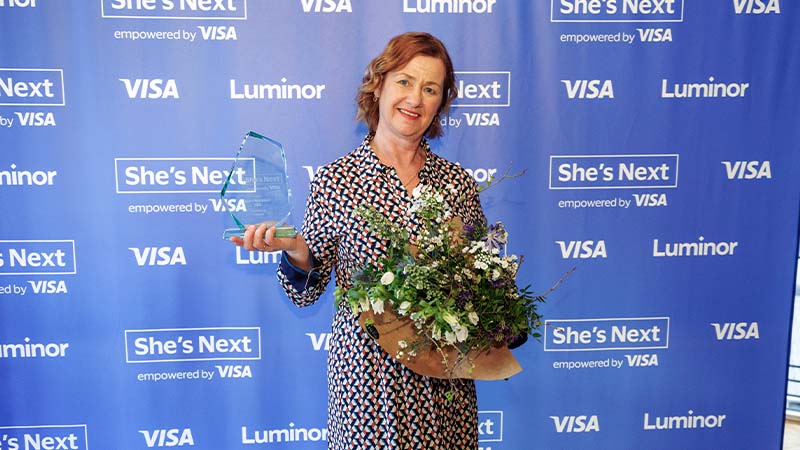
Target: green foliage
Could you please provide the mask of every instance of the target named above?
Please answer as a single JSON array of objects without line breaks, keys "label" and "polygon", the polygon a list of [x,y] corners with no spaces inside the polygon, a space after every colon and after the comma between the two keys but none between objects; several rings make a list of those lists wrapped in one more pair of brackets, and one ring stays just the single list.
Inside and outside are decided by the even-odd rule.
[{"label": "green foliage", "polygon": [[356,212],[368,223],[371,230],[388,244],[386,256],[376,263],[364,267],[354,278],[352,287],[345,291],[337,288],[335,295],[338,304],[345,303],[355,314],[370,310],[380,315],[388,302],[397,314],[413,321],[419,331],[419,341],[401,343],[399,358],[413,358],[420,346],[442,349],[453,345],[462,357],[472,350],[484,350],[494,346],[505,346],[523,333],[538,337],[543,319],[536,309],[545,299],[543,295],[535,295],[529,286],[517,288],[516,278],[521,258],[506,254],[507,234],[501,222],[477,229],[463,224],[454,217],[442,194],[427,186],[421,186],[414,190],[414,202],[407,213],[416,215],[421,224],[420,236],[409,244],[409,233],[370,207],[363,205]]}]

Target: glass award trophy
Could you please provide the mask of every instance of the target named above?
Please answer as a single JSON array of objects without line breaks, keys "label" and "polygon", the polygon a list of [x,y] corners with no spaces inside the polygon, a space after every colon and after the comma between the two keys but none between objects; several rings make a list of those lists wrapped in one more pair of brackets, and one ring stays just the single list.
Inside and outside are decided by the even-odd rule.
[{"label": "glass award trophy", "polygon": [[284,149],[280,143],[250,130],[245,136],[236,154],[234,162],[221,190],[222,201],[237,227],[224,230],[223,239],[229,240],[232,236],[242,237],[247,225],[270,221],[276,222],[276,237],[294,237],[298,233],[294,227],[286,224],[291,211],[291,196],[288,179]]}]

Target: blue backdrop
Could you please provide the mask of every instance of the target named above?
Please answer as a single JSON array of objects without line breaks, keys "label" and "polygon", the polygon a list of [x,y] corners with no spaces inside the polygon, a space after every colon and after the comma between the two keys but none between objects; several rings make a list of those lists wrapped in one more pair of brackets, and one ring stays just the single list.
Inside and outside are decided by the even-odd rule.
[{"label": "blue backdrop", "polygon": [[480,434],[483,449],[778,449],[781,441],[798,224],[799,186],[800,4],[785,0],[384,0],[104,0],[82,1],[0,0],[0,399],[0,449],[290,448],[326,449],[325,351],[334,305],[328,293],[314,307],[296,309],[275,282],[276,255],[245,253],[219,238],[231,221],[216,199],[221,177],[245,132],[252,129],[281,141],[286,146],[297,226],[314,170],[357,146],[367,130],[355,122],[355,93],[365,67],[393,35],[410,30],[428,31],[443,39],[453,55],[462,94],[444,121],[447,135],[433,144],[434,151],[467,167],[480,183],[492,174],[528,169],[526,175],[487,191],[481,198],[489,220],[506,222],[513,252],[526,255],[520,278],[542,292],[572,266],[578,269],[545,305],[546,337],[514,351],[525,370],[508,381],[479,383]]}]

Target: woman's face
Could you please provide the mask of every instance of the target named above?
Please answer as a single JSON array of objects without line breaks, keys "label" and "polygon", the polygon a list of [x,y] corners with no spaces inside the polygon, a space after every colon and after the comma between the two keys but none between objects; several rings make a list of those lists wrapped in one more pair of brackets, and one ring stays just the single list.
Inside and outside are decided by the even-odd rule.
[{"label": "woman's face", "polygon": [[406,65],[394,71],[388,72],[384,78],[381,88],[376,92],[379,98],[379,118],[376,133],[389,134],[393,137],[409,141],[419,141],[431,123],[437,112],[441,103],[445,72],[444,64],[437,58],[419,55],[415,57]]}]

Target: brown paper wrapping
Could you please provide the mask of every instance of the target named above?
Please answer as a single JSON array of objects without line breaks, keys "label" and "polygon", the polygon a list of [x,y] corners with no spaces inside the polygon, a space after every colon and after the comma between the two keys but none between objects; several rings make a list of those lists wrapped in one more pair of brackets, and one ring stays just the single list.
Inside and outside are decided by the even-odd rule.
[{"label": "brown paper wrapping", "polygon": [[[417,355],[411,359],[405,357],[398,360],[397,355],[401,349],[397,342],[404,340],[410,343],[418,339],[417,329],[409,318],[397,316],[390,304],[386,301],[384,314],[376,314],[372,311],[362,312],[358,321],[375,340],[374,331],[378,334],[376,341],[390,356],[419,375],[443,379],[458,378],[481,380],[494,380],[507,379],[523,370],[507,346],[492,348],[486,351],[470,351],[465,359],[453,367],[458,360],[458,349],[446,346],[447,365],[443,364],[443,355],[434,348],[421,347],[417,349]],[[373,332],[365,325],[369,319],[372,323]]]}]

